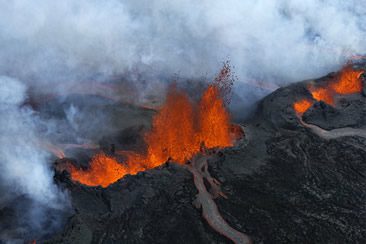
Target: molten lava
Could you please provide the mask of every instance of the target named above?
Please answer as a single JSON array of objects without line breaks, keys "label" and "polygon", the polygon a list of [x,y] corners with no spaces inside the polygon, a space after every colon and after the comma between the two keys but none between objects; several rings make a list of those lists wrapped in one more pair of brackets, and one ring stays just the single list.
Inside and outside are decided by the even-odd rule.
[{"label": "molten lava", "polygon": [[132,152],[121,152],[122,156],[128,160],[122,164],[115,158],[102,153],[95,156],[90,163],[90,168],[86,170],[79,170],[74,166],[70,166],[70,173],[73,180],[91,186],[95,186],[100,185],[105,187],[121,178],[127,174],[135,174],[142,171],[156,167],[163,164],[170,159],[175,162],[184,163],[200,151],[200,145],[204,145],[208,148],[225,147],[232,146],[231,127],[229,114],[226,109],[220,90],[217,85],[210,85],[204,93],[201,98],[198,105],[193,103],[187,95],[187,94],[172,87],[169,91],[165,103],[160,109],[157,114],[153,119],[152,128],[144,137],[147,147],[147,152],[143,154]]},{"label": "molten lava", "polygon": [[220,90],[215,86],[209,86],[203,95],[200,101],[199,108],[199,135],[199,142],[203,142],[205,146],[209,148],[220,147],[225,147],[232,146],[232,140],[229,133],[231,124],[230,123],[230,115],[226,110],[223,101],[220,97]]},{"label": "molten lava", "polygon": [[334,98],[333,91],[330,89],[322,87],[315,88],[313,87],[309,87],[309,91],[311,92],[313,98],[317,101],[322,101],[328,104],[333,106],[334,104]]},{"label": "molten lava", "polygon": [[94,186],[101,185],[102,187],[106,187],[113,182],[117,181],[122,175],[129,173],[128,167],[122,164],[118,163],[116,159],[112,157],[106,155],[102,153],[95,155],[92,159],[90,163],[90,168],[86,170],[81,170],[77,168],[71,164],[69,165],[69,169],[72,179],[80,182],[86,185]]},{"label": "molten lava", "polygon": [[[309,86],[308,89],[312,95],[313,99],[317,101],[322,101],[334,107],[335,103],[335,97],[338,95],[347,95],[356,93],[360,93],[362,90],[362,82],[360,77],[365,72],[362,70],[354,70],[351,65],[345,66],[334,80],[330,81],[326,87],[319,87]],[[294,110],[300,115],[304,113],[312,106],[313,102],[309,99],[303,99],[298,101],[293,104]]]},{"label": "molten lava", "polygon": [[293,107],[296,112],[301,115],[307,111],[313,104],[313,102],[309,99],[303,99],[298,101],[293,104]]},{"label": "molten lava", "polygon": [[153,119],[152,126],[152,130],[145,136],[145,140],[148,146],[148,160],[153,167],[165,162],[170,157],[175,161],[181,163],[192,157],[199,149],[199,144],[197,139],[194,114],[195,114],[193,105],[188,97],[185,93],[176,90],[176,88],[171,88],[169,92],[165,103]]},{"label": "molten lava", "polygon": [[337,93],[341,95],[344,95],[356,93],[360,93],[362,90],[362,83],[360,77],[364,72],[365,71],[355,70],[351,68],[353,67],[349,66],[344,68],[341,72],[337,81],[337,82],[333,83],[330,85],[333,90]]}]

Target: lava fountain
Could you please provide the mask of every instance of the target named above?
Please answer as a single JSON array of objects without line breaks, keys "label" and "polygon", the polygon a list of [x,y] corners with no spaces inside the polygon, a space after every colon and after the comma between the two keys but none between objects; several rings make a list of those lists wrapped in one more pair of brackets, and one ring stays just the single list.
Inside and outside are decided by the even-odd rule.
[{"label": "lava fountain", "polygon": [[170,160],[182,164],[198,153],[203,145],[207,148],[222,148],[232,146],[234,138],[231,132],[230,116],[226,108],[220,87],[217,82],[208,86],[198,102],[193,102],[185,92],[180,90],[173,86],[170,87],[165,102],[161,107],[153,118],[151,130],[144,135],[144,140],[147,146],[146,152],[142,153],[125,151],[120,153],[122,157],[127,159],[123,162],[119,162],[116,157],[107,155],[103,153],[99,153],[92,158],[89,168],[85,170],[78,168],[71,164],[67,166],[73,180],[89,186],[99,186],[106,187],[121,178],[127,174],[133,174],[159,166]]}]

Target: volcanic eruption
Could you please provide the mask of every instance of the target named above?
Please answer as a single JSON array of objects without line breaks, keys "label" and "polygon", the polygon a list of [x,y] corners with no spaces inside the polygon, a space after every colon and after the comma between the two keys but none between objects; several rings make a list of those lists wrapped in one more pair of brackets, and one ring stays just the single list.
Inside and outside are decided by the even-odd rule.
[{"label": "volcanic eruption", "polygon": [[175,86],[170,86],[165,102],[158,110],[152,121],[152,128],[143,136],[147,147],[146,152],[119,151],[118,155],[126,159],[124,162],[119,162],[113,155],[109,156],[102,152],[95,155],[91,160],[89,168],[85,170],[76,168],[73,164],[68,165],[72,180],[91,186],[101,185],[105,187],[121,178],[127,174],[133,174],[159,166],[163,164],[169,160],[178,163],[183,164],[199,152],[202,146],[209,148],[207,149],[228,147],[234,145],[235,134],[231,133],[230,115],[226,107],[230,100],[225,104],[224,98],[230,96],[230,91],[233,84],[230,71],[230,65],[226,63],[213,83],[208,86],[197,103],[193,102],[185,92],[180,90]]},{"label": "volcanic eruption", "polygon": [[[222,217],[213,199],[221,196],[226,197],[220,188],[220,182],[211,176],[208,170],[208,160],[215,150],[233,146],[237,140],[242,139],[243,131],[239,125],[231,125],[229,113],[226,106],[230,103],[231,87],[233,83],[230,64],[226,62],[214,81],[206,87],[201,96],[196,102],[188,96],[186,92],[178,89],[174,84],[168,90],[166,99],[152,119],[152,126],[143,136],[146,147],[145,152],[120,150],[116,152],[114,148],[111,152],[99,152],[92,157],[87,169],[77,168],[72,161],[68,162],[64,155],[59,156],[59,151],[51,148],[66,166],[59,168],[59,170],[67,169],[72,180],[90,187],[97,186],[107,187],[127,175],[133,175],[162,165],[168,162],[174,162],[182,165],[192,173],[196,187],[199,193],[196,200],[199,207],[203,208],[203,215],[207,222],[218,232],[237,243],[251,243],[250,237],[232,228]],[[205,179],[209,187],[204,184]],[[123,162],[117,159],[124,158]],[[210,189],[211,193],[206,190]]]},{"label": "volcanic eruption", "polygon": [[0,243],[282,243],[364,243],[366,239],[365,203],[366,199],[366,84],[365,5],[356,0],[344,1],[317,0],[301,1],[208,1],[148,1],[94,0],[32,1],[13,0],[0,2],[0,224]]},{"label": "volcanic eruption", "polygon": [[[362,221],[355,225],[353,218],[362,219],[356,213],[362,211],[363,201],[355,197],[354,192],[363,192],[365,166],[362,161],[366,156],[362,147],[366,133],[363,128],[364,118],[363,106],[366,102],[363,92],[366,62],[361,61],[356,64],[348,63],[339,71],[318,79],[308,80],[278,89],[261,101],[254,116],[244,124],[239,125],[232,122],[228,108],[232,80],[230,72],[226,72],[230,67],[226,63],[214,81],[205,85],[199,97],[191,97],[188,92],[175,84],[168,88],[164,102],[153,110],[140,109],[151,114],[151,125],[142,130],[130,128],[121,134],[122,138],[131,138],[122,136],[131,133],[132,137],[141,136],[141,144],[133,150],[117,145],[125,140],[117,140],[113,147],[80,147],[85,151],[92,149],[90,159],[85,167],[76,159],[65,158],[57,160],[57,181],[71,192],[74,207],[79,211],[69,223],[61,236],[54,237],[51,241],[64,242],[87,235],[87,239],[119,240],[135,238],[134,230],[128,231],[131,227],[152,229],[152,234],[164,227],[174,232],[177,226],[169,226],[171,214],[187,227],[203,228],[201,218],[211,231],[206,237],[180,236],[188,240],[199,238],[212,241],[224,238],[235,243],[250,243],[254,241],[275,239],[280,242],[289,239],[296,241],[336,239],[343,238],[357,240],[363,239],[365,233],[351,234],[350,229],[362,230],[364,226]],[[338,214],[345,204],[352,209],[341,218],[351,225],[341,233],[333,231],[340,223],[327,219],[318,219],[326,208],[331,214]],[[311,230],[313,218],[317,218],[321,226],[319,230],[314,230],[314,236],[303,237],[300,233]],[[293,233],[293,226],[300,220],[288,218],[295,215],[302,221],[309,221],[309,225],[300,225]],[[143,240],[165,240],[171,237],[145,236]],[[332,190],[339,188],[335,182],[347,181],[340,187],[343,198]],[[270,228],[277,225],[288,232],[280,233]],[[77,233],[68,228],[73,225],[81,227]],[[262,199],[269,199],[276,204],[265,205]],[[162,201],[166,202],[168,207],[161,210]],[[239,224],[234,219],[239,219],[245,226]],[[124,224],[127,218],[129,224],[127,228]],[[242,162],[247,165],[243,171]],[[202,210],[195,213],[195,208]],[[106,226],[114,227],[106,230]],[[88,235],[93,232],[95,237]]]}]

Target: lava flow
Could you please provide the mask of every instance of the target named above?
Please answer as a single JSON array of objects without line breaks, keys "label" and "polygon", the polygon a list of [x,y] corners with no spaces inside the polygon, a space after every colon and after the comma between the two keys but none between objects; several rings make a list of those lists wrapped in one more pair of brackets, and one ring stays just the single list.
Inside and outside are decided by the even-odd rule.
[{"label": "lava flow", "polygon": [[301,114],[305,113],[312,105],[313,103],[314,102],[309,99],[301,99],[303,100],[296,101],[293,105],[294,108],[297,113]]},{"label": "lava flow", "polygon": [[313,100],[309,99],[304,99],[297,101],[292,105],[297,114],[301,115],[307,111],[313,104],[315,102],[312,100],[322,101],[329,105],[334,106],[335,104],[335,97],[338,95],[347,95],[356,93],[360,93],[362,90],[362,86],[361,75],[365,72],[362,70],[357,70],[353,69],[351,65],[346,65],[341,71],[338,75],[335,80],[329,82],[327,86],[321,87],[309,86],[308,89],[312,96]]},{"label": "lava flow", "polygon": [[197,105],[192,101],[185,92],[181,91],[174,87],[169,90],[165,103],[158,111],[152,122],[152,128],[144,137],[147,148],[146,152],[141,154],[134,152],[122,152],[122,156],[126,158],[125,162],[119,162],[115,157],[106,155],[102,153],[95,155],[90,163],[90,167],[86,170],[81,170],[71,164],[68,166],[72,179],[86,185],[93,186],[101,185],[102,187],[106,187],[110,184],[115,182],[127,174],[133,174],[162,165],[169,160],[183,164],[193,156],[198,153],[202,145],[208,148],[219,148],[228,147],[233,145],[233,138],[230,132],[232,130],[230,122],[230,117],[220,92],[219,86],[214,83],[208,86]]}]

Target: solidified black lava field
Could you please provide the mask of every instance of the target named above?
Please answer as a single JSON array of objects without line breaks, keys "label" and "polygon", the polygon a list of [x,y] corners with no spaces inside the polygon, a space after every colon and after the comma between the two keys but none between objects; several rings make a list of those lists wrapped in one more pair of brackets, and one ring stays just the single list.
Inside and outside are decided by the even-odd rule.
[{"label": "solidified black lava field", "polygon": [[[293,108],[293,103],[298,99],[311,97],[306,88],[309,82],[321,83],[327,80],[331,75],[317,80],[300,82],[277,90],[262,100],[252,118],[241,123],[245,130],[245,139],[237,146],[221,150],[209,162],[209,173],[222,183],[221,188],[228,199],[218,197],[215,201],[223,218],[235,229],[250,236],[254,243],[363,243],[366,239],[366,139],[361,136],[346,136],[329,140],[323,139],[301,124]],[[197,194],[192,175],[186,168],[174,163],[167,163],[163,166],[132,176],[128,175],[106,188],[85,186],[71,181],[69,174],[65,171],[57,171],[55,177],[56,183],[70,191],[73,211],[69,216],[63,229],[58,233],[44,238],[41,242],[50,243],[231,243],[228,239],[213,230],[202,216],[201,210],[194,207],[193,203]],[[348,127],[361,129],[366,127],[366,98],[362,93],[339,97],[336,107],[331,107],[322,102],[316,102],[302,117],[306,123],[316,125],[326,130]],[[118,148],[130,147],[135,149],[142,143],[138,138],[151,119],[154,111],[140,110],[136,109],[133,113],[137,122],[128,124],[120,133],[101,139],[101,148],[107,148],[108,143],[113,143]],[[85,164],[88,155],[78,157],[75,153],[76,164]]]}]

